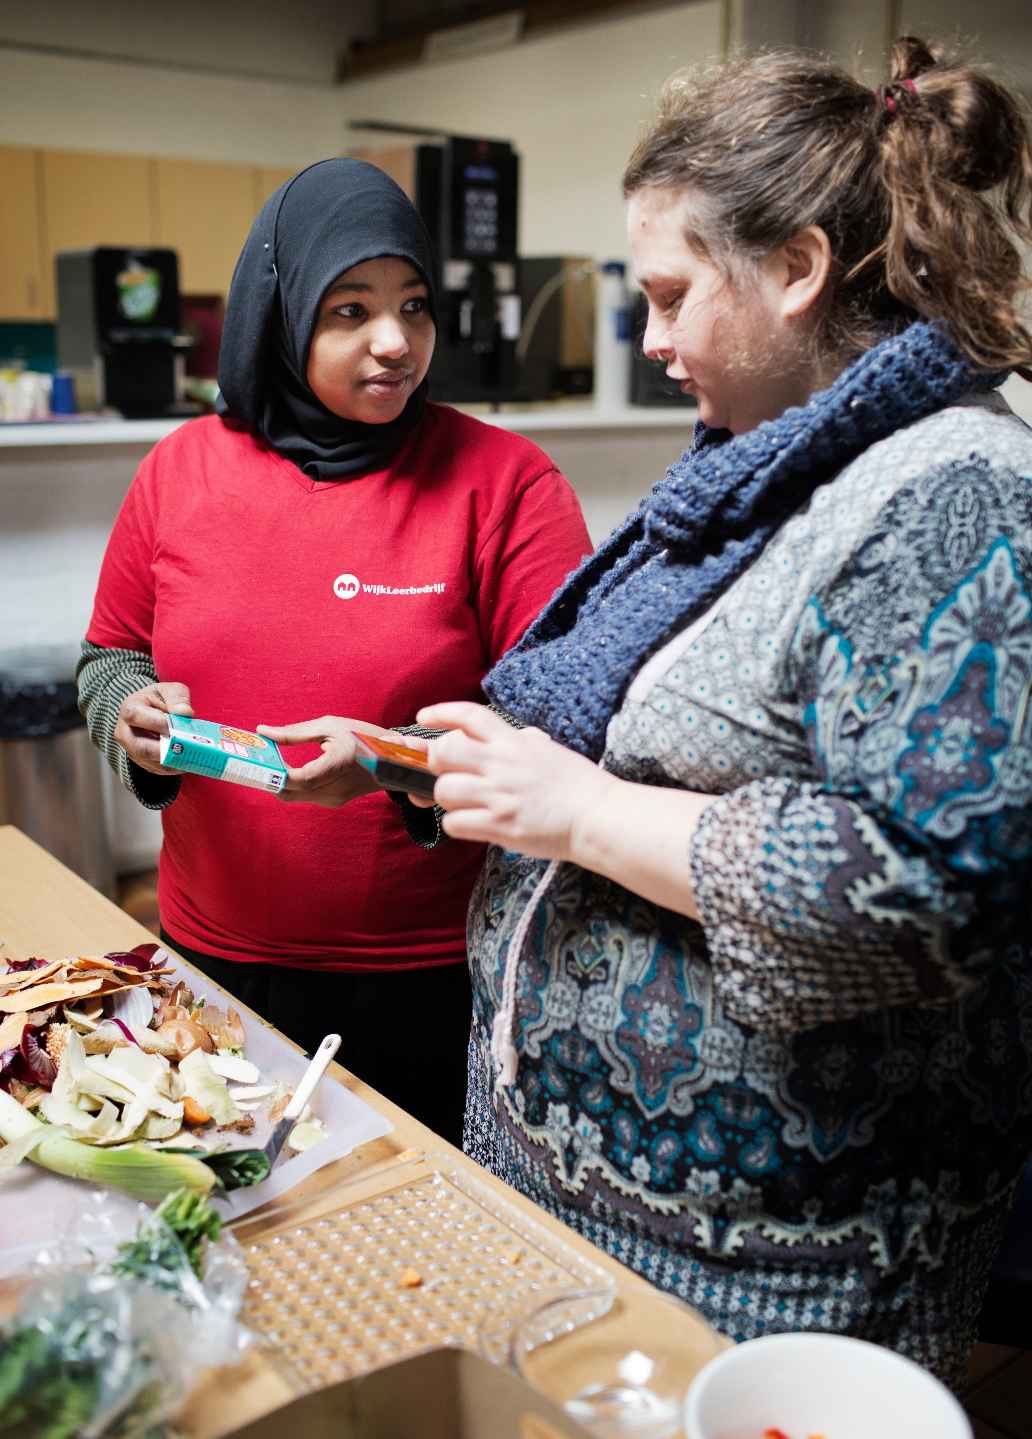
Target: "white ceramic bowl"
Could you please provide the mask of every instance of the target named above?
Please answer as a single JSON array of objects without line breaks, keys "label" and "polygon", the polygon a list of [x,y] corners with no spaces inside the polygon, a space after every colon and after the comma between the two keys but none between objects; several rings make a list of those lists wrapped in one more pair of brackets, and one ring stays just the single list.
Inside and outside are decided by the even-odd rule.
[{"label": "white ceramic bowl", "polygon": [[973,1439],[972,1428],[958,1401],[938,1380],[916,1363],[875,1344],[842,1336],[813,1333],[789,1333],[746,1341],[714,1358],[700,1370],[688,1388],[684,1409],[685,1439],[762,1439],[766,1429],[778,1428],[791,1439]]}]

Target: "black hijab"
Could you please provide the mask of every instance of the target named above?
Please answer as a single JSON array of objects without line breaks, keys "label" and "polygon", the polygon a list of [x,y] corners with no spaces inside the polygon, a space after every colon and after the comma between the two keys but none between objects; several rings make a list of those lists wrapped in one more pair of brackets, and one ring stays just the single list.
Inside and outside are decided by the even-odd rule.
[{"label": "black hijab", "polygon": [[423,414],[428,386],[424,379],[396,420],[381,425],[345,420],[327,410],[308,386],[306,376],[309,349],[323,293],[334,279],[357,264],[383,256],[399,257],[412,264],[428,284],[431,312],[436,314],[432,285],[433,263],[429,238],[418,213],[399,186],[377,167],[357,159],[334,158],[311,165],[278,189],[266,203],[252,226],[233,273],[220,352],[218,413],[243,422],[315,480],[333,480],[355,476],[386,465]]}]

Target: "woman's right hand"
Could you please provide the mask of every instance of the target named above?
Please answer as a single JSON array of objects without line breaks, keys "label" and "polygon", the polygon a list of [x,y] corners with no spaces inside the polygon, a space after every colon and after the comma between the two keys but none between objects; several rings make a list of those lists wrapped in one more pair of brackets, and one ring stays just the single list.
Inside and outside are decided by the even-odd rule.
[{"label": "woman's right hand", "polygon": [[181,777],[181,772],[161,765],[159,761],[160,737],[168,733],[167,714],[193,715],[189,687],[179,682],[161,682],[134,692],[125,698],[120,706],[113,736],[134,764],[151,773],[161,776]]}]

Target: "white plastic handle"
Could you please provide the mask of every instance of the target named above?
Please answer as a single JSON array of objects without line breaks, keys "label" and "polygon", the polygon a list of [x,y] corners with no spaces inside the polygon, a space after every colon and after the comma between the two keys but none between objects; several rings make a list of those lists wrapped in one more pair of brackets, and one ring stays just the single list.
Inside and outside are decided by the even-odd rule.
[{"label": "white plastic handle", "polygon": [[323,1040],[313,1055],[292,1098],[285,1109],[283,1117],[287,1119],[297,1118],[310,1099],[330,1062],[334,1057],[341,1043],[341,1036],[337,1034],[329,1034]]}]

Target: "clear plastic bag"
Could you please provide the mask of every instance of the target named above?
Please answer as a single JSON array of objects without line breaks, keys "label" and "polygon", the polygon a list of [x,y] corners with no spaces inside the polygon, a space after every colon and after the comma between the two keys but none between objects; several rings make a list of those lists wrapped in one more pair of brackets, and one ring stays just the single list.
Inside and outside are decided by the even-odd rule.
[{"label": "clear plastic bag", "polygon": [[95,1195],[77,1234],[38,1255],[20,1306],[0,1332],[0,1437],[13,1439],[142,1439],[175,1413],[205,1368],[236,1362],[250,1342],[250,1335],[236,1320],[248,1277],[236,1242],[226,1234],[191,1253],[158,1214],[142,1205],[135,1232],[107,1204],[104,1195]]}]

